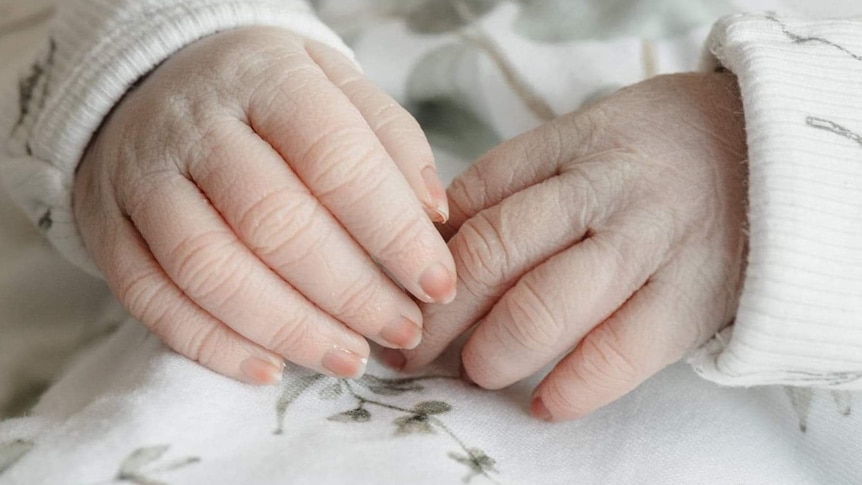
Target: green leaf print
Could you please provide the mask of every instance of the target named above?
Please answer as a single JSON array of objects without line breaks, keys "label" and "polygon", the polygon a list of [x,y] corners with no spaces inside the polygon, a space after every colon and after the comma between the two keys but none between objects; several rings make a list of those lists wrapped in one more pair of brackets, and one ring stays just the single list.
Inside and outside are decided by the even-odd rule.
[{"label": "green leaf print", "polygon": [[419,414],[424,414],[428,415],[433,414],[440,414],[445,413],[451,410],[452,408],[450,404],[440,401],[428,401],[417,404],[414,408],[414,411]]},{"label": "green leaf print", "polygon": [[152,478],[153,475],[176,470],[200,462],[200,457],[187,457],[171,460],[158,467],[157,462],[162,459],[169,449],[171,445],[159,445],[157,446],[143,447],[135,450],[122,461],[119,470],[114,478],[115,481],[128,482],[138,485],[167,485],[166,483]]},{"label": "green leaf print", "polygon": [[169,449],[169,445],[162,445],[137,449],[124,460],[121,465],[118,476],[130,476],[139,473],[141,469],[154,462],[159,460]]},{"label": "green leaf print", "polygon": [[467,455],[463,455],[455,453],[449,453],[449,457],[458,462],[467,466],[470,470],[467,476],[464,477],[463,482],[468,484],[475,477],[479,475],[484,475],[490,479],[489,472],[499,473],[495,468],[496,461],[490,457],[483,451],[477,448],[468,448]]},{"label": "green leaf print", "polygon": [[336,381],[336,382],[327,386],[320,390],[319,395],[320,399],[327,400],[333,400],[338,398],[343,392],[343,387],[341,381]]},{"label": "green leaf print", "polygon": [[562,42],[578,40],[605,40],[623,37],[634,37],[648,39],[659,39],[683,34],[698,26],[711,24],[720,17],[734,11],[731,2],[723,0],[604,0],[600,2],[592,0],[519,0],[523,7],[514,25],[515,31],[527,38],[543,42]]},{"label": "green leaf print", "polygon": [[356,422],[361,423],[370,421],[372,416],[368,410],[360,407],[329,417],[328,420],[336,422]]},{"label": "green leaf print", "polygon": [[16,440],[0,445],[0,475],[10,468],[32,449],[35,443],[25,440]]},{"label": "green leaf print", "polygon": [[414,415],[403,416],[395,419],[393,423],[397,426],[396,435],[421,434],[433,434],[434,430],[431,424],[429,416],[426,414],[412,414]]},{"label": "green leaf print", "polygon": [[394,396],[410,392],[422,391],[424,388],[414,379],[406,378],[385,379],[366,374],[356,382],[375,394],[386,396]]},{"label": "green leaf print", "polygon": [[429,0],[416,4],[405,16],[406,25],[413,32],[424,34],[438,34],[455,31],[468,24],[475,18],[480,17],[494,8],[501,0]]},{"label": "green leaf print", "polygon": [[301,395],[304,391],[317,382],[326,377],[319,374],[315,374],[301,377],[284,385],[280,396],[276,404],[277,418],[277,427],[273,434],[282,434],[284,417],[290,404]]}]

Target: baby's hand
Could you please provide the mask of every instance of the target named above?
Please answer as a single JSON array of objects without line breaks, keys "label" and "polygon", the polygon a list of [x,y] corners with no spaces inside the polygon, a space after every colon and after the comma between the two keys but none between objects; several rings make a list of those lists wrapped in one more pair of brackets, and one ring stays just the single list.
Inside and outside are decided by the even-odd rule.
[{"label": "baby's hand", "polygon": [[445,191],[438,180],[429,146],[416,122],[395,102],[362,76],[348,59],[334,50],[280,29],[260,28],[225,32],[197,42],[170,58],[122,101],[95,138],[76,176],[74,212],[90,255],[126,308],[175,350],[223,374],[254,383],[271,383],[279,380],[283,358],[331,375],[353,377],[362,374],[370,347],[362,335],[391,348],[412,348],[420,342],[422,315],[417,305],[388,275],[424,302],[447,302],[455,296],[455,271],[451,254],[430,219],[443,222],[448,213]]},{"label": "baby's hand", "polygon": [[530,412],[543,419],[564,420],[582,416],[622,396],[728,324],[735,315],[745,254],[746,148],[741,105],[735,78],[728,74],[692,74],[661,77],[630,87],[580,112],[565,116],[494,149],[455,181],[449,191],[454,236],[448,241],[458,267],[458,297],[451,305],[426,305],[423,344],[405,357],[394,351],[385,352],[391,365],[414,369],[432,360],[457,335],[476,325],[461,354],[465,373],[480,386],[496,390],[535,373],[544,366],[564,356],[535,391]]}]

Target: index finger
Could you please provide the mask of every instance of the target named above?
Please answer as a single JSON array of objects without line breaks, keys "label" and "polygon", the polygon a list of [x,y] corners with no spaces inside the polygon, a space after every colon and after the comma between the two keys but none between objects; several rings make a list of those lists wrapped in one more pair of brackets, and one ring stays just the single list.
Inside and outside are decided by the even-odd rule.
[{"label": "index finger", "polygon": [[[297,55],[292,62],[293,68],[280,73],[281,79],[255,91],[248,109],[249,121],[257,133],[274,147],[291,166],[309,189],[362,247],[411,293],[424,302],[449,302],[455,297],[455,268],[451,254],[404,177],[360,112],[307,55]],[[286,42],[302,42],[286,36]]]}]

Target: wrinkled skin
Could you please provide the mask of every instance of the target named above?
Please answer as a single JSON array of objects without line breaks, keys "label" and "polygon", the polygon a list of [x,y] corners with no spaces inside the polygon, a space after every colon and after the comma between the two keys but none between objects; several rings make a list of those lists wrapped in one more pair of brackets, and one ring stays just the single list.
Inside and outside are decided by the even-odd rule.
[{"label": "wrinkled skin", "polygon": [[665,75],[630,87],[586,109],[562,117],[493,149],[454,181],[448,192],[451,211],[448,243],[458,267],[457,297],[451,305],[425,305],[424,341],[415,351],[385,351],[385,358],[392,366],[412,370],[431,362],[458,334],[474,329],[462,351],[463,372],[480,387],[497,390],[529,376],[562,357],[535,391],[530,412],[548,421],[578,418],[620,397],[703,342],[733,319],[737,307],[746,249],[745,218],[746,147],[742,109],[735,78],[727,73]]},{"label": "wrinkled skin", "polygon": [[362,374],[369,348],[365,337],[391,348],[412,348],[421,338],[422,313],[407,291],[423,302],[449,302],[455,295],[455,268],[451,253],[432,223],[448,217],[446,194],[438,178],[428,143],[413,117],[358,72],[351,62],[335,50],[279,29],[257,28],[224,32],[191,44],[155,70],[119,104],[92,142],[78,171],[74,189],[75,216],[91,257],[125,307],[173,349],[221,373],[250,383],[267,384],[278,381],[284,359],[332,375],[350,377]]}]

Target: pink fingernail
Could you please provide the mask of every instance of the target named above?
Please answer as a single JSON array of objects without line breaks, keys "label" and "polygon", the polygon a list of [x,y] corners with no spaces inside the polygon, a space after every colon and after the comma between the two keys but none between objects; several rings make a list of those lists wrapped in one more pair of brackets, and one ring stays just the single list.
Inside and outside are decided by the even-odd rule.
[{"label": "pink fingernail", "polygon": [[408,349],[412,349],[418,346],[421,341],[422,335],[422,330],[417,324],[408,319],[403,317],[399,317],[394,321],[387,324],[380,332],[380,338],[397,348]]},{"label": "pink fingernail", "polygon": [[423,272],[419,280],[419,284],[427,296],[428,303],[448,303],[455,299],[455,289],[454,279],[448,269],[442,263],[434,263]]},{"label": "pink fingernail", "polygon": [[364,374],[367,363],[367,358],[358,355],[351,351],[341,347],[334,346],[323,358],[321,362],[322,366],[334,376],[339,377],[352,378],[356,378],[360,377]]},{"label": "pink fingernail", "polygon": [[541,420],[549,422],[553,420],[553,418],[546,406],[545,406],[541,397],[537,397],[532,400],[530,407],[530,414],[534,417]]},{"label": "pink fingernail", "polygon": [[429,166],[422,170],[421,175],[428,191],[430,199],[430,208],[433,213],[432,220],[437,223],[444,223],[448,220],[449,214],[448,202],[444,186],[440,180],[436,168]]},{"label": "pink fingernail", "polygon": [[284,366],[282,361],[279,365],[269,360],[256,357],[250,357],[243,361],[240,367],[241,371],[246,378],[246,382],[257,385],[271,385],[281,382]]}]

